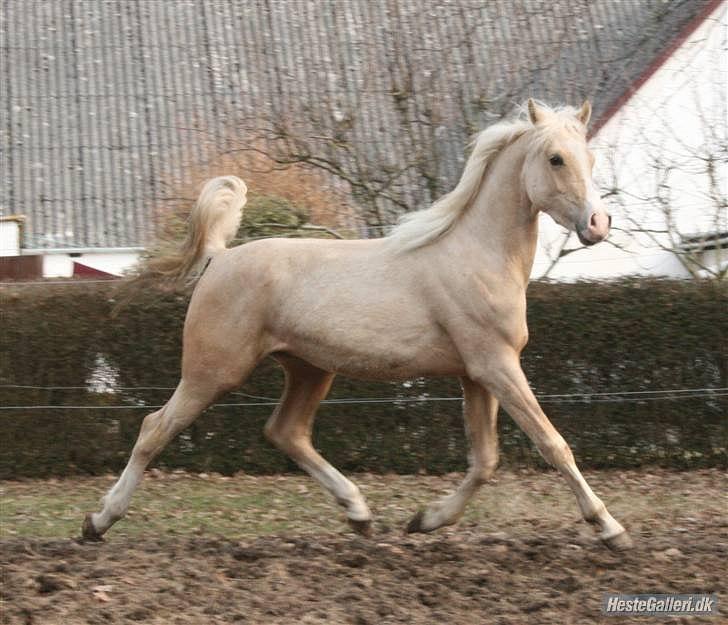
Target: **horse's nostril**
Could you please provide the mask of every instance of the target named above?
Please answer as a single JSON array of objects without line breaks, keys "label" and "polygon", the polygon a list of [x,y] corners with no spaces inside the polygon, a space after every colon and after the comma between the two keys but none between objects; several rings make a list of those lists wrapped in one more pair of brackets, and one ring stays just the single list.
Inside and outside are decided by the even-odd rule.
[{"label": "horse's nostril", "polygon": [[589,229],[599,233],[606,233],[609,229],[611,225],[611,216],[605,212],[594,211],[590,216],[589,221]]}]

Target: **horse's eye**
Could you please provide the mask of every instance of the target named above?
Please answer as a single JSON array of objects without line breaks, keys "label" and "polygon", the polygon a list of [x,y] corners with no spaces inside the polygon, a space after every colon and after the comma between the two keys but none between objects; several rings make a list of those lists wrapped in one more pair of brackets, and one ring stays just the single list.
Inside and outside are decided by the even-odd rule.
[{"label": "horse's eye", "polygon": [[549,161],[552,166],[557,167],[564,165],[564,163],[563,158],[559,155],[557,154],[550,156]]}]

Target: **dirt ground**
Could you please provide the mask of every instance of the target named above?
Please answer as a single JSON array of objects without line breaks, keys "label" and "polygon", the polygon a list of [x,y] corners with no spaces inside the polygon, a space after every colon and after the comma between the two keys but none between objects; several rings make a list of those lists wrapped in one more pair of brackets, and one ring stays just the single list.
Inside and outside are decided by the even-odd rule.
[{"label": "dirt ground", "polygon": [[[2,489],[4,512],[0,545],[2,623],[36,624],[125,623],[182,624],[244,623],[365,624],[407,623],[500,624],[665,623],[725,623],[724,617],[604,617],[600,611],[603,592],[717,593],[722,614],[728,612],[728,520],[726,516],[726,474],[715,470],[684,473],[634,471],[621,473],[592,472],[586,476],[631,533],[636,547],[630,552],[615,555],[596,541],[590,527],[576,518],[575,505],[559,477],[552,473],[505,473],[481,492],[460,525],[427,535],[405,535],[402,530],[412,507],[450,489],[462,476],[356,476],[378,517],[373,538],[365,539],[346,531],[339,512],[302,476],[213,478],[152,479],[140,497],[141,510],[113,527],[104,543],[86,543],[59,537],[52,523],[26,525],[31,498],[65,501],[67,515],[80,521],[75,501],[89,492],[99,496],[108,485],[102,477],[95,480],[6,483]],[[218,509],[208,522],[176,526],[172,521],[206,513],[186,501],[176,507],[177,515],[166,515],[164,506],[174,492],[183,492],[186,485],[208,494]],[[255,525],[256,536],[241,529],[235,536],[231,528],[248,514],[257,524],[264,513],[274,519],[296,516],[303,505],[309,515],[286,527]],[[237,514],[236,488],[247,493],[257,486],[255,504]],[[167,518],[165,530],[153,518]],[[301,496],[292,504],[285,494]]]}]

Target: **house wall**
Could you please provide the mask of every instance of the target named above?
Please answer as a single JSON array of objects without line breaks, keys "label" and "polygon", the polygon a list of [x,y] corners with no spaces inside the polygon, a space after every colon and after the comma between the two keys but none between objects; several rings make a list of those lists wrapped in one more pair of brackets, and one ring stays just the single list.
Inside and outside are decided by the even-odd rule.
[{"label": "house wall", "polygon": [[6,220],[8,221],[0,221],[0,256],[17,256],[19,252],[20,226],[16,221]]},{"label": "house wall", "polygon": [[116,275],[121,275],[135,265],[139,258],[139,252],[109,252],[107,253],[81,253],[75,256],[62,253],[44,255],[43,262],[43,276],[47,278],[69,277],[73,276],[73,265],[74,261],[82,263],[92,268]]},{"label": "house wall", "polygon": [[[728,229],[728,211],[717,212],[715,194],[726,198],[728,181],[725,162],[719,164],[712,189],[703,158],[712,153],[717,154],[726,141],[728,77],[728,62],[726,56],[726,5],[724,1],[686,40],[599,131],[589,143],[597,157],[595,176],[604,191],[616,186],[622,190],[616,201],[610,197],[608,201],[614,220],[610,241],[626,248],[622,250],[605,243],[569,255],[561,260],[548,275],[553,279],[604,278],[635,274],[658,276],[689,277],[689,273],[672,253],[665,251],[646,234],[629,235],[617,229],[635,230],[637,226],[654,231],[665,230],[664,217],[655,198],[660,181],[660,170],[670,169],[663,191],[681,234],[690,235]],[[563,235],[563,230],[547,217],[542,215],[540,243],[532,277],[542,277]],[[567,248],[579,247],[576,235],[571,236]],[[665,236],[656,234],[663,244],[669,244]]]}]

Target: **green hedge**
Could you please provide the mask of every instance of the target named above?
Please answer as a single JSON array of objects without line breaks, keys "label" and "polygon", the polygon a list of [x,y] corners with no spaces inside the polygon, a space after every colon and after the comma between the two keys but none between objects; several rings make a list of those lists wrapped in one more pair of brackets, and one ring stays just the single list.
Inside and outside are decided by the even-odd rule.
[{"label": "green hedge", "polygon": [[[167,399],[171,391],[139,387],[174,387],[178,380],[182,324],[189,294],[151,290],[138,295],[114,317],[114,285],[2,286],[0,388],[2,431],[0,449],[0,478],[114,472],[123,467],[144,415]],[[522,363],[536,393],[547,395],[728,387],[728,290],[725,284],[660,281],[634,281],[617,283],[533,284],[529,292],[530,342]],[[630,467],[648,463],[674,467],[727,466],[728,396],[630,401],[593,401],[543,402],[544,408],[570,444],[583,467]],[[337,466],[346,471],[445,472],[464,469],[466,455],[460,401],[332,404],[320,408],[315,435],[316,446]],[[211,408],[167,448],[156,464],[201,471],[269,473],[294,469],[293,465],[262,438],[262,427],[272,408],[269,404]],[[460,394],[456,380],[418,380],[403,383],[370,383],[338,378],[330,398],[447,397]],[[530,443],[504,414],[499,424],[503,464],[541,464]],[[242,390],[250,396],[278,398],[283,378],[273,362],[263,363]],[[28,410],[6,408],[23,405],[96,407]],[[261,401],[244,395],[229,395],[225,403],[253,403]],[[45,387],[15,388],[8,385]]]}]

